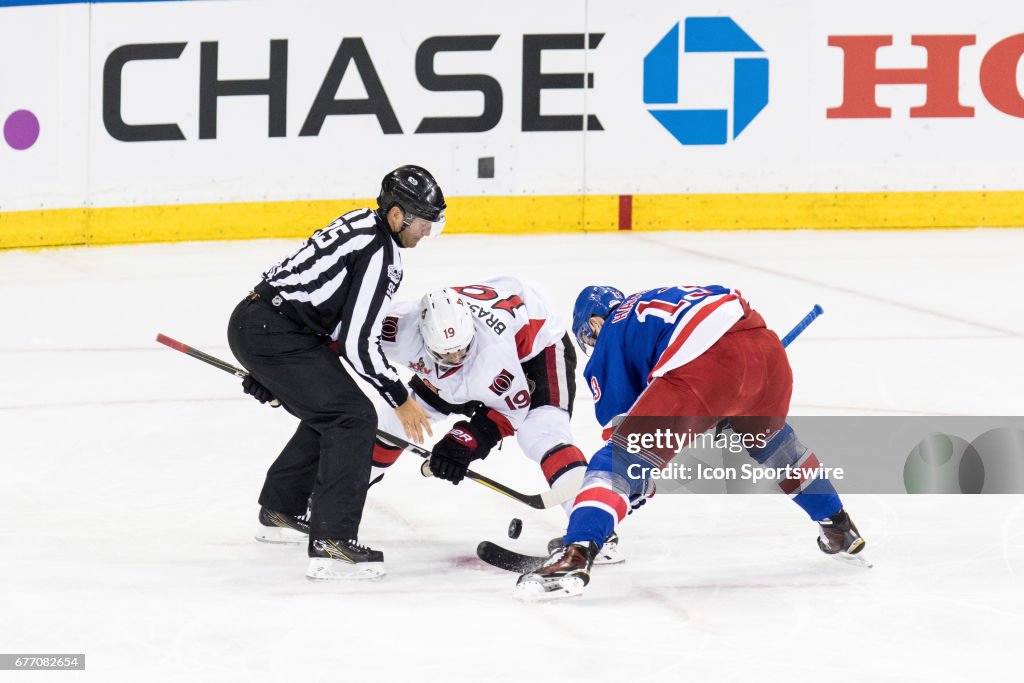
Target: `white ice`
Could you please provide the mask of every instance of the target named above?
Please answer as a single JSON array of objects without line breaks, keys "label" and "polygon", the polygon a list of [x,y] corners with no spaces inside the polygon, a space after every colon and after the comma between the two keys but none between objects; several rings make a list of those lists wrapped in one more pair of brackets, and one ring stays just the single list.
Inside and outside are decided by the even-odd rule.
[{"label": "white ice", "polygon": [[[1024,632],[1024,500],[1019,496],[849,496],[844,500],[867,539],[874,570],[845,567],[817,551],[814,524],[782,496],[660,496],[621,526],[626,565],[598,569],[585,596],[555,604],[523,604],[510,599],[515,576],[480,564],[473,550],[485,538],[533,553],[564,528],[561,510],[532,511],[468,481],[457,487],[419,476],[417,459],[406,454],[369,497],[361,539],[385,552],[388,575],[382,581],[316,585],[304,580],[305,548],[261,545],[252,540],[264,471],[295,428],[293,418],[244,397],[236,379],[153,342],[158,331],[230,360],[224,332],[230,310],[267,267],[294,249],[295,240],[0,252],[0,459],[0,651],[12,653],[86,653],[85,673],[0,673],[2,681],[526,681],[855,681],[1018,680],[1017,643]],[[413,297],[432,287],[508,272],[546,284],[567,313],[580,286],[608,282],[628,291],[659,285],[721,283],[741,289],[776,330],[785,331],[817,302],[827,311],[789,350],[796,376],[794,415],[1024,415],[1023,230],[962,231],[653,233],[499,237],[445,235],[406,254],[406,277],[399,296]],[[526,491],[541,491],[543,478],[510,442],[478,467]],[[587,390],[580,390],[573,425],[580,446],[591,452],[600,442]],[[518,543],[504,537],[512,516],[526,523]]]}]

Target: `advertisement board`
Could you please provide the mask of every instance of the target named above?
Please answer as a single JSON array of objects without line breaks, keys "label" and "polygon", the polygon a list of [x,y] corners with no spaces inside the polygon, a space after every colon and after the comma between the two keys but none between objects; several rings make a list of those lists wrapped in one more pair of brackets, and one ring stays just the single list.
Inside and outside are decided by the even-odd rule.
[{"label": "advertisement board", "polygon": [[419,163],[434,172],[451,200],[452,231],[520,231],[796,227],[941,227],[1020,225],[1023,105],[1018,65],[1024,50],[1024,8],[988,0],[976,4],[870,2],[856,12],[808,1],[667,3],[644,0],[627,4],[583,0],[491,6],[486,13],[470,2],[399,3],[386,16],[369,4],[255,0],[60,4],[0,8],[0,116],[5,128],[0,153],[0,247],[301,234],[345,206],[373,201],[381,175],[403,163]]}]

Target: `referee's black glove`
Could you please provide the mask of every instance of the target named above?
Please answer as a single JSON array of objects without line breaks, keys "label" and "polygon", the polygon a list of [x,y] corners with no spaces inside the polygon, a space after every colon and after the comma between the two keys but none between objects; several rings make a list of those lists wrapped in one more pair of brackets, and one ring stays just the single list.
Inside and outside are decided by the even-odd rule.
[{"label": "referee's black glove", "polygon": [[280,404],[270,391],[251,376],[250,374],[243,378],[242,384],[243,390],[246,394],[250,395],[262,404],[270,402],[273,407],[278,407]]}]

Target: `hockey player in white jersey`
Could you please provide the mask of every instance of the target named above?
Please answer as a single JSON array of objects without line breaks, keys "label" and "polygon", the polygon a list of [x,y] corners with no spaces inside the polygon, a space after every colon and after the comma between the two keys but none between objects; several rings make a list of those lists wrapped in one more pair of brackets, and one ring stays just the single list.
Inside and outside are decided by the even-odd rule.
[{"label": "hockey player in white jersey", "polygon": [[[569,422],[575,391],[576,356],[564,326],[543,294],[512,277],[499,277],[471,285],[447,288],[425,294],[421,300],[394,303],[384,320],[381,342],[388,359],[413,371],[410,388],[425,407],[433,423],[457,413],[471,418],[457,423],[434,447],[430,465],[434,476],[458,484],[472,461],[485,457],[502,438],[516,434],[525,455],[540,464],[550,486],[575,470],[577,479],[587,463],[581,451],[573,445]],[[371,481],[377,481],[402,450],[381,444],[376,448]],[[401,435],[402,429],[392,411],[382,411],[379,429]]]},{"label": "hockey player in white jersey", "polygon": [[[433,476],[459,484],[472,461],[486,457],[502,438],[515,435],[524,454],[539,465],[550,487],[567,482],[570,489],[580,485],[587,462],[573,441],[569,423],[575,391],[576,356],[564,324],[543,292],[512,277],[498,277],[470,285],[446,288],[426,294],[419,302],[397,302],[383,321],[382,348],[392,363],[405,365],[415,373],[409,386],[423,404],[432,424],[457,413],[470,418],[457,421],[433,447],[430,465]],[[374,449],[371,483],[376,483],[403,451],[378,440]],[[387,433],[401,433],[401,425],[393,411],[381,410],[378,428]],[[621,561],[616,537],[606,542],[599,564]],[[568,515],[571,500],[562,505]]]}]

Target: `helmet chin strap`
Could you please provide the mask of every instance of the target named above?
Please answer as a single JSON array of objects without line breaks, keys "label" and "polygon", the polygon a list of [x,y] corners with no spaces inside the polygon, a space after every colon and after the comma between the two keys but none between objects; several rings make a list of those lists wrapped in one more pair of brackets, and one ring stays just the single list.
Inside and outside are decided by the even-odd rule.
[{"label": "helmet chin strap", "polygon": [[391,208],[397,207],[403,212],[403,216],[401,228],[397,231],[391,230],[392,234],[397,236],[406,230],[411,224],[410,214],[406,211],[397,203],[393,203],[387,210],[383,212],[383,217],[386,223],[387,221],[390,229],[389,219]]},{"label": "helmet chin strap", "polygon": [[[403,213],[403,219],[401,227],[398,231],[391,231],[392,240],[400,247],[404,247],[404,246],[400,239],[400,235],[410,227],[411,223],[409,219],[410,214],[402,209]],[[401,208],[397,203],[392,206],[396,206],[401,209]]]},{"label": "helmet chin strap", "polygon": [[[396,238],[404,232],[411,227],[411,223],[417,218],[422,218],[408,212],[404,212],[403,222],[400,230],[394,233]],[[427,237],[431,236],[428,233]]]},{"label": "helmet chin strap", "polygon": [[442,362],[435,359],[435,364],[437,368],[440,373],[446,373],[461,367],[462,364],[453,365]]}]

